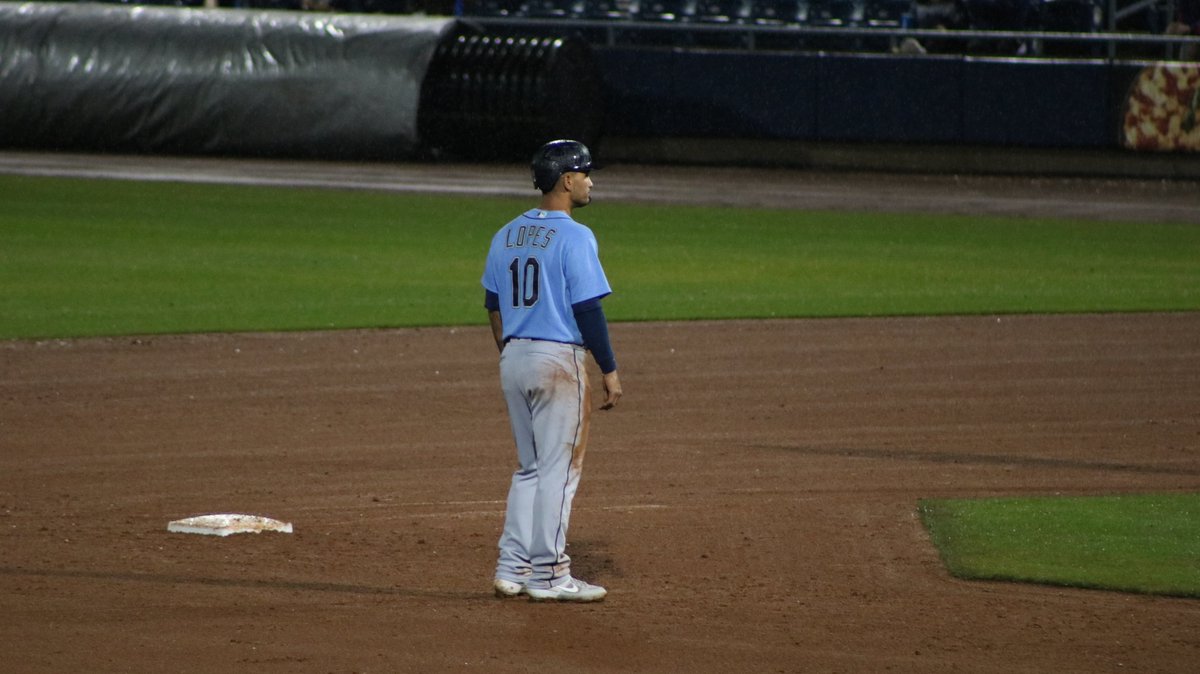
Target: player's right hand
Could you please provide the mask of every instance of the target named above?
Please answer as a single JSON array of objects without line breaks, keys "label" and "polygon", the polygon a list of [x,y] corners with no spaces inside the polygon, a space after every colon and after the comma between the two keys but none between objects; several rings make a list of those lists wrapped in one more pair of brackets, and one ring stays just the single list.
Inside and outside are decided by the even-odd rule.
[{"label": "player's right hand", "polygon": [[620,380],[617,371],[615,370],[603,375],[603,379],[605,392],[605,400],[599,409],[604,410],[613,409],[622,395],[622,390]]}]

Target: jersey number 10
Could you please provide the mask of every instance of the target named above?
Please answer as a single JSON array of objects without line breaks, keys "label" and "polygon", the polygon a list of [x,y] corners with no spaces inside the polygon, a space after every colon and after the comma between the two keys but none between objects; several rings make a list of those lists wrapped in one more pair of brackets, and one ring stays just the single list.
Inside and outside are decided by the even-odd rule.
[{"label": "jersey number 10", "polygon": [[539,295],[540,273],[540,264],[536,258],[530,257],[526,259],[523,266],[519,257],[513,260],[509,267],[512,284],[512,304],[513,308],[532,307],[537,303]]}]

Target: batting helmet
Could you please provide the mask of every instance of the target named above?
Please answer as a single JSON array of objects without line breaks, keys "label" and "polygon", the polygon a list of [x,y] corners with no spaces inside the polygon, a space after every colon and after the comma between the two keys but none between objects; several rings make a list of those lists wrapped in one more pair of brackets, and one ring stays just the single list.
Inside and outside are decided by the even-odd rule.
[{"label": "batting helmet", "polygon": [[533,185],[544,193],[551,192],[561,175],[568,172],[580,172],[587,173],[592,170],[593,164],[590,151],[584,144],[573,140],[554,140],[541,147],[532,159]]}]

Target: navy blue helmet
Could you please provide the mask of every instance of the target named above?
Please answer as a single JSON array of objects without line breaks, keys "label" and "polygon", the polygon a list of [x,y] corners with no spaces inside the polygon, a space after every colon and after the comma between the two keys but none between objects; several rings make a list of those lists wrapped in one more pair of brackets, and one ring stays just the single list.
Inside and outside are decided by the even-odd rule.
[{"label": "navy blue helmet", "polygon": [[593,167],[592,157],[588,148],[577,140],[553,140],[540,148],[532,159],[533,185],[544,193],[551,192],[562,173],[577,172],[589,173]]}]

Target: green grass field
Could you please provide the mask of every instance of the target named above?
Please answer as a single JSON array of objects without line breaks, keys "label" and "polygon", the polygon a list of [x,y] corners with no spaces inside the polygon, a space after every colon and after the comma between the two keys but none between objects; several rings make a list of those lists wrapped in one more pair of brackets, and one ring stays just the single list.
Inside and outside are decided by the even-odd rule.
[{"label": "green grass field", "polygon": [[955,576],[968,579],[1025,581],[1083,588],[1114,589],[1141,593],[1200,597],[1200,493],[1067,498],[1007,498],[921,501],[918,511],[949,570]]},{"label": "green grass field", "polygon": [[[0,285],[0,339],[214,331],[253,331],[484,323],[479,278],[490,235],[532,202],[526,200],[383,194],[373,192],[58,179],[0,176]],[[1078,222],[987,217],[867,214],[599,203],[577,214],[597,232],[606,269],[616,292],[605,305],[612,320],[1176,310],[1200,309],[1200,228],[1185,225]]]}]

